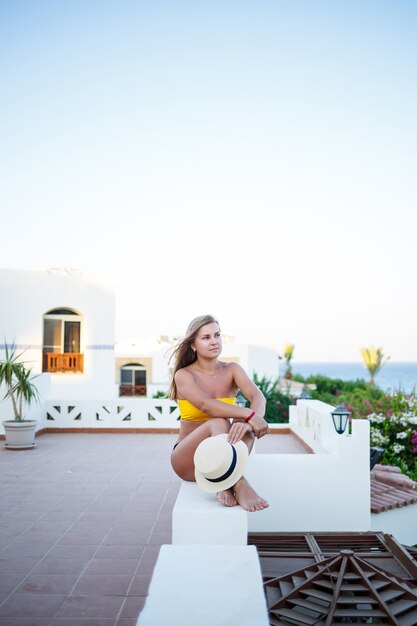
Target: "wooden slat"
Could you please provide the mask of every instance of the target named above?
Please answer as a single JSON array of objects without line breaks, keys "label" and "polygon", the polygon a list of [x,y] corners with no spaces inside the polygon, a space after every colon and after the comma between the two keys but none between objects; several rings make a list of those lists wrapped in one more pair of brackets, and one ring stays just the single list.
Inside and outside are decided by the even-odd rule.
[{"label": "wooden slat", "polygon": [[407,615],[401,616],[401,626],[416,626],[417,622],[417,611],[413,611]]},{"label": "wooden slat", "polygon": [[389,608],[394,615],[397,616],[406,611],[412,608],[417,608],[417,597],[415,600],[407,599],[401,599],[389,604]]},{"label": "wooden slat", "polygon": [[[344,575],[344,579],[347,580],[356,580],[360,581],[361,579],[361,577],[356,573],[352,572],[349,572]],[[372,576],[374,575],[373,573],[369,576],[373,575]]]},{"label": "wooden slat", "polygon": [[276,603],[281,599],[282,595],[278,587],[267,586],[265,589],[265,593],[267,601],[268,606],[271,606]]},{"label": "wooden slat", "polygon": [[293,585],[287,581],[282,580],[284,581],[279,581],[279,586],[281,590],[282,594],[282,595],[286,595],[293,589]]},{"label": "wooden slat", "polygon": [[333,592],[335,585],[335,583],[333,583],[327,580],[323,580],[322,579],[318,580],[315,580],[314,582],[315,586],[319,586],[328,589]]},{"label": "wooden slat", "polygon": [[398,560],[402,566],[405,566],[408,572],[415,578],[417,578],[417,564],[416,562],[405,548],[391,535],[387,534],[385,539],[389,547],[394,555]]},{"label": "wooden slat", "polygon": [[348,617],[352,618],[363,617],[386,617],[386,613],[380,610],[376,609],[369,609],[363,610],[351,609],[353,610],[345,609],[336,609],[334,613],[334,617]]},{"label": "wooden slat", "polygon": [[351,592],[367,592],[369,588],[361,584],[342,584],[341,589],[342,592],[350,591]]},{"label": "wooden slat", "polygon": [[379,591],[385,587],[389,586],[390,584],[391,583],[387,580],[375,580],[377,581],[372,581],[372,584],[374,588],[378,591]]},{"label": "wooden slat", "polygon": [[295,606],[299,606],[310,610],[315,612],[320,615],[324,615],[327,613],[328,607],[323,606],[313,602],[299,598],[295,598],[293,599],[289,599],[288,603],[289,602]]},{"label": "wooden slat", "polygon": [[284,608],[280,608],[273,611],[277,614],[281,616],[293,619],[298,621],[302,624],[306,624],[308,626],[312,626],[317,624],[317,619],[307,615],[303,613],[300,613],[294,610]]},{"label": "wooden slat", "polygon": [[349,597],[341,595],[340,594],[337,600],[338,604],[344,604],[342,605],[349,604],[354,605],[367,603],[365,604],[375,604],[375,598],[374,598],[370,596],[366,596],[358,595],[353,597]]},{"label": "wooden slat", "polygon": [[404,595],[404,591],[403,590],[395,589],[388,589],[384,591],[379,592],[381,597],[382,597],[385,602],[388,602]]},{"label": "wooden slat", "polygon": [[302,587],[299,591],[304,595],[319,598],[327,601],[330,603],[333,599],[333,594],[328,594],[314,588],[302,589]]}]

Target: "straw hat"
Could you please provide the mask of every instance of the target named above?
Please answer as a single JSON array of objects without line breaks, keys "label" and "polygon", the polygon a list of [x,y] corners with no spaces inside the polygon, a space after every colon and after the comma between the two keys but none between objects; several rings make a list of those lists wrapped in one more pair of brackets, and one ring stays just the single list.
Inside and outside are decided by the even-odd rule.
[{"label": "straw hat", "polygon": [[242,477],[248,458],[249,453],[247,445],[242,441],[232,444],[227,441],[229,434],[221,434],[208,438],[202,441],[197,448],[194,455],[195,475],[196,481],[199,487],[203,490],[210,493],[214,493],[225,490],[231,487]]}]

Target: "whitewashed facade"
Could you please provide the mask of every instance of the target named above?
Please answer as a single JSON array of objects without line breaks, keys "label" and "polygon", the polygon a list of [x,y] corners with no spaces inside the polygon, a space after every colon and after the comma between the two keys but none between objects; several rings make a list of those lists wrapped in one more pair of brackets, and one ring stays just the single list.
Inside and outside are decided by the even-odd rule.
[{"label": "whitewashed facade", "polygon": [[[2,306],[0,310],[0,358],[4,357],[5,343],[10,347],[15,346],[18,352],[24,351],[23,360],[32,368],[34,373],[41,374],[38,385],[41,389],[43,401],[53,398],[71,401],[92,398],[115,398],[114,372],[115,314],[115,299],[111,290],[89,277],[81,276],[78,272],[64,271],[27,271],[2,269],[0,273],[0,292],[2,296]],[[6,402],[0,403],[0,417],[4,419],[10,413]],[[34,407],[32,411],[40,411]]]},{"label": "whitewashed facade", "polygon": [[[122,381],[122,368],[135,365],[139,368],[143,367],[146,371],[146,397],[151,397],[158,391],[166,391],[168,387],[170,378],[170,370],[173,365],[169,361],[174,343],[163,339],[148,340],[130,340],[117,343],[115,347],[116,365],[116,384],[120,385]],[[264,377],[275,380],[278,376],[278,353],[268,348],[235,342],[233,339],[226,338],[223,342],[222,361],[239,363],[252,379],[256,372],[259,377]]]},{"label": "whitewashed facade", "polygon": [[[143,421],[152,428],[161,423],[162,416],[173,415],[176,404],[148,404],[154,393],[168,389],[170,374],[169,357],[173,342],[161,338],[136,342],[131,340],[115,344],[115,297],[111,288],[102,284],[94,277],[81,275],[79,271],[65,270],[34,271],[2,269],[0,273],[0,290],[3,305],[0,309],[0,359],[4,357],[6,344],[24,353],[23,359],[39,376],[37,383],[41,396],[41,403],[30,408],[27,416],[38,419],[38,429],[49,427],[76,428],[88,427],[105,428],[143,427]],[[240,344],[226,338],[222,358],[240,363],[251,377],[255,371],[261,376],[276,378],[278,374],[278,358],[274,351],[259,347]],[[10,402],[0,403],[0,434],[4,434],[1,420],[12,418]],[[142,395],[135,395],[135,384],[139,387]]]}]

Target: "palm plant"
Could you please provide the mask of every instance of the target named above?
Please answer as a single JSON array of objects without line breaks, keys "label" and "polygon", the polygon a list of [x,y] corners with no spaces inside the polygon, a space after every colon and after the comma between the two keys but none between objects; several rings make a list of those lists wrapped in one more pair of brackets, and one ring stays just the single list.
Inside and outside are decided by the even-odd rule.
[{"label": "palm plant", "polygon": [[294,344],[289,344],[289,343],[285,345],[284,350],[284,358],[286,365],[285,373],[284,374],[284,378],[289,379],[293,378],[292,377],[292,372],[291,361],[293,357],[294,349],[295,348]]},{"label": "palm plant", "polygon": [[10,349],[5,341],[5,359],[0,362],[0,384],[4,384],[7,390],[4,396],[4,399],[10,398],[12,403],[15,421],[19,422],[24,421],[23,413],[24,405],[29,406],[33,402],[39,401],[39,392],[33,381],[38,376],[33,376],[31,368],[26,367],[25,363],[20,360],[23,352],[18,354],[14,346]]},{"label": "palm plant", "polygon": [[382,347],[376,348],[372,346],[369,348],[361,348],[360,351],[365,365],[370,375],[370,384],[375,385],[375,378],[376,374],[380,371],[384,364],[389,360],[389,356],[384,358]]}]

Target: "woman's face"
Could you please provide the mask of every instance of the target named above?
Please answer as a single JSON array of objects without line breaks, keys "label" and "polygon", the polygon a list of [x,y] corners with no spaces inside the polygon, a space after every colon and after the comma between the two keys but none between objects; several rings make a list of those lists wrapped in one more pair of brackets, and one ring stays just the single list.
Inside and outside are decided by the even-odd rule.
[{"label": "woman's face", "polygon": [[215,322],[204,325],[201,327],[193,344],[192,343],[192,348],[196,350],[198,355],[208,358],[215,358],[220,355],[222,348],[222,340],[219,325]]}]

